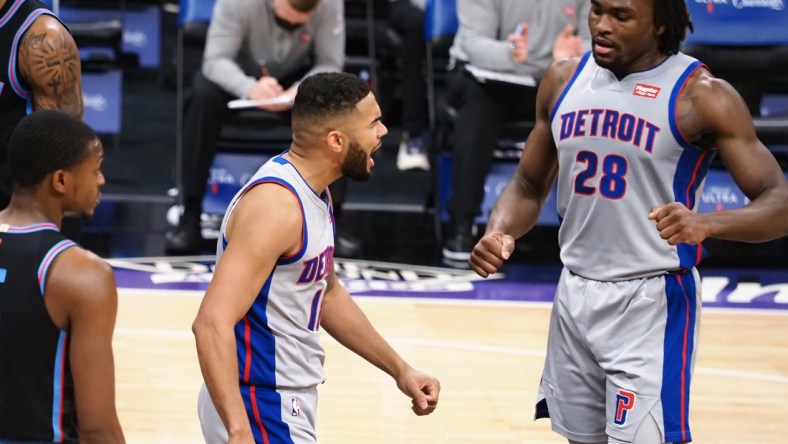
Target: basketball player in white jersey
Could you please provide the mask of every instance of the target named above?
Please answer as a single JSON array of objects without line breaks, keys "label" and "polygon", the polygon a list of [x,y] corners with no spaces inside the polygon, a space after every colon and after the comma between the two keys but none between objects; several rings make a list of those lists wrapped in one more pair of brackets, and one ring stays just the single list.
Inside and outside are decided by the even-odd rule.
[{"label": "basketball player in white jersey", "polygon": [[[705,255],[700,242],[709,237],[759,243],[788,234],[788,184],[774,157],[756,136],[747,107],[731,85],[712,76],[703,64],[679,52],[679,46],[691,24],[684,0],[593,0],[588,22],[593,40],[593,51],[580,58],[557,61],[548,70],[538,90],[536,127],[528,138],[516,173],[496,202],[484,236],[474,249],[469,265],[483,278],[496,271],[514,250],[515,240],[533,228],[545,198],[556,180],[558,185],[559,239],[563,269],[552,312],[545,365],[539,392],[536,417],[550,416],[553,429],[573,443],[676,443],[692,441],[688,419],[689,394],[700,320],[700,282],[695,266]],[[718,154],[751,203],[740,209],[702,214],[696,212],[705,175],[713,155]]]},{"label": "basketball player in white jersey", "polygon": [[328,185],[343,175],[358,180],[369,180],[374,163],[370,155],[379,148],[387,130],[381,121],[381,110],[366,84],[355,76],[343,73],[322,73],[306,78],[300,85],[292,111],[293,143],[290,150],[266,162],[230,203],[222,225],[217,255],[217,267],[193,326],[205,385],[201,391],[198,408],[204,437],[208,443],[230,443],[304,444],[317,442],[315,424],[317,400],[316,386],[326,380],[323,369],[324,353],[318,339],[321,327],[345,346],[393,377],[401,391],[411,398],[415,414],[426,415],[436,409],[440,387],[436,379],[412,369],[377,332],[335,276],[333,260],[335,226]]}]

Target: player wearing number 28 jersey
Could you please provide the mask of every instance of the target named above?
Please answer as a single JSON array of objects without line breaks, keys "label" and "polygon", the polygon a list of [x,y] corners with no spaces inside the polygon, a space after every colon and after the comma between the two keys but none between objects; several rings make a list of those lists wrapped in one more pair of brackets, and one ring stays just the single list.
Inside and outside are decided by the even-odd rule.
[{"label": "player wearing number 28 jersey", "polygon": [[[498,270],[514,251],[515,239],[530,231],[552,186],[557,183],[557,207],[561,222],[559,240],[564,268],[559,281],[551,315],[545,363],[537,398],[536,417],[550,417],[553,430],[575,443],[604,444],[686,443],[693,440],[689,420],[690,391],[699,333],[701,304],[700,279],[695,266],[705,255],[700,242],[710,237],[751,242],[764,242],[788,234],[788,183],[770,151],[758,140],[744,101],[729,84],[712,76],[703,64],[679,51],[683,38],[693,29],[685,0],[592,0],[588,18],[593,50],[582,57],[557,61],[547,70],[537,93],[536,120],[512,179],[497,199],[482,239],[476,244],[468,264],[483,278]],[[742,208],[698,214],[698,200],[712,156],[719,155],[736,183],[751,202]]]},{"label": "player wearing number 28 jersey", "polygon": [[572,272],[595,280],[611,281],[658,275],[670,270],[691,269],[705,255],[700,244],[669,245],[653,227],[654,222],[645,217],[653,207],[671,202],[680,202],[691,210],[696,208],[706,172],[713,156],[712,152],[694,146],[684,139],[676,122],[676,102],[686,81],[703,64],[681,53],[670,56],[657,66],[641,72],[633,73],[620,80],[610,71],[599,67],[589,52],[580,62],[573,76],[551,112],[551,128],[559,156],[558,191],[558,210],[561,221],[559,236],[562,263]]}]

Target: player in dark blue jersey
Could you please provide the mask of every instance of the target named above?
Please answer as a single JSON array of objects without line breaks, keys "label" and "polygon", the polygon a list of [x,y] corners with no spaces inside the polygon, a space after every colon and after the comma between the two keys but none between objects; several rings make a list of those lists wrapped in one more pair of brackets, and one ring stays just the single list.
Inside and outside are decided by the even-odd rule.
[{"label": "player in dark blue jersey", "polygon": [[8,151],[14,189],[10,204],[0,215],[0,442],[37,442],[123,443],[124,439],[116,413],[112,340],[117,310],[117,295],[113,274],[108,264],[62,235],[59,230],[63,214],[68,212],[89,218],[97,206],[104,181],[100,168],[103,158],[103,147],[93,130],[79,120],[58,111],[45,110],[25,117],[12,133]]}]

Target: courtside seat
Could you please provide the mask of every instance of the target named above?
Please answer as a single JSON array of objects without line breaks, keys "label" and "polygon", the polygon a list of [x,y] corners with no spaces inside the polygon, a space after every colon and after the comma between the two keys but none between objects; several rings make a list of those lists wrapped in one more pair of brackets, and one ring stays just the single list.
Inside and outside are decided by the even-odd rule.
[{"label": "courtside seat", "polygon": [[[427,63],[427,74],[429,117],[431,133],[431,149],[433,157],[434,172],[432,197],[436,205],[436,230],[440,237],[442,230],[442,222],[448,221],[448,214],[445,209],[451,190],[451,160],[453,126],[457,111],[449,102],[447,90],[451,73],[448,69],[449,59],[449,52],[459,25],[458,21],[456,0],[427,0],[425,11],[425,36]],[[488,176],[486,189],[493,193],[500,190],[499,186],[491,186],[491,181],[500,182],[502,174],[507,175],[512,165],[495,165],[501,163],[512,164],[518,162],[525,139],[536,123],[528,120],[508,120],[501,123],[500,130],[494,154],[496,159]],[[493,202],[495,196],[485,194],[483,211],[487,211],[487,202]],[[479,218],[486,221],[486,213]]]},{"label": "courtside seat", "polygon": [[684,52],[706,63],[715,75],[730,82],[743,96],[750,110],[758,136],[767,145],[788,144],[788,110],[765,114],[761,112],[764,95],[775,94],[788,96],[788,14],[765,7],[750,7],[740,8],[730,4],[703,4],[688,0],[687,4],[697,31],[689,35],[683,48]]}]

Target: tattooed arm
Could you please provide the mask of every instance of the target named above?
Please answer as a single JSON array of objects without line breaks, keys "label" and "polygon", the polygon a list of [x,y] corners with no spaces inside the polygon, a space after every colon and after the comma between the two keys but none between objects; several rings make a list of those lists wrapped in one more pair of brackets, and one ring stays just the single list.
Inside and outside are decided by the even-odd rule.
[{"label": "tattooed arm", "polygon": [[42,15],[30,26],[21,39],[18,50],[19,71],[22,77],[32,86],[34,110],[56,109],[81,119],[83,115],[83,103],[81,85],[81,65],[77,47],[73,38],[66,28],[54,17],[47,15]]}]

